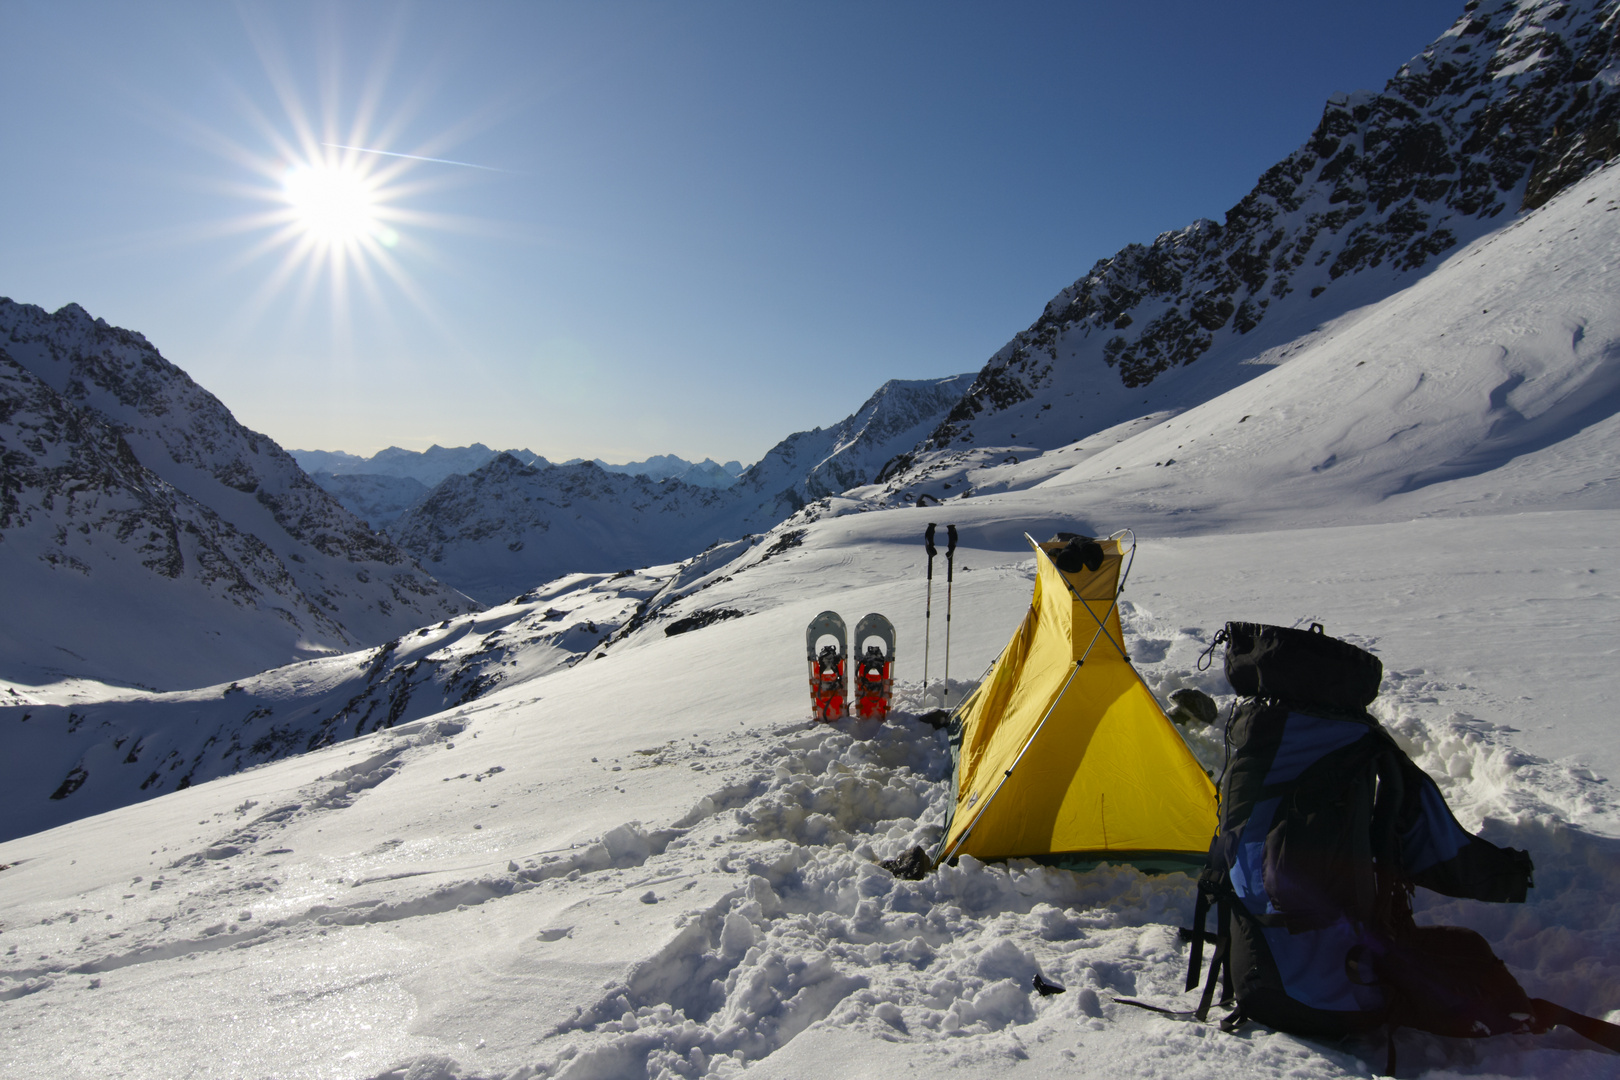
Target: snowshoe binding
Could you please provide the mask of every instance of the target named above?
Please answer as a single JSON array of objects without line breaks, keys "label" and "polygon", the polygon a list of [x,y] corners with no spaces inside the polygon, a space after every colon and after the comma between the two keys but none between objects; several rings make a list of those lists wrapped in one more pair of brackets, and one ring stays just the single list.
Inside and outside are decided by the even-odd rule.
[{"label": "snowshoe binding", "polygon": [[[893,683],[892,669],[895,656],[895,631],[889,620],[880,614],[870,613],[858,622],[854,639],[857,650],[853,714],[862,719],[885,719],[891,707]],[[877,638],[881,644],[866,645],[870,638]]]},{"label": "snowshoe binding", "polygon": [[[847,626],[837,613],[829,610],[821,613],[812,620],[807,629],[807,655],[813,718],[827,723],[845,716],[847,689],[846,666],[848,651]],[[836,643],[818,646],[823,638],[833,637]]]}]

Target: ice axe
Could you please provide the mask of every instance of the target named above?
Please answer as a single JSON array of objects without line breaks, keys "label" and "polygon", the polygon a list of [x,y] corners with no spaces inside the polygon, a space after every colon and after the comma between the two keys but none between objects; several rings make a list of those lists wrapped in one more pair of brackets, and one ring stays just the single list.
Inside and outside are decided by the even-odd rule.
[{"label": "ice axe", "polygon": [[926,702],[928,680],[928,660],[931,641],[931,596],[933,561],[937,552],[934,542],[936,523],[929,523],[925,531],[925,546],[927,554],[927,598],[925,608],[925,664],[923,684],[923,694]]},{"label": "ice axe", "polygon": [[952,588],[954,565],[954,552],[957,546],[957,527],[951,523],[947,528],[948,543],[947,550],[947,601],[945,663],[944,685],[941,702],[942,706],[947,705],[949,692],[949,662]]}]

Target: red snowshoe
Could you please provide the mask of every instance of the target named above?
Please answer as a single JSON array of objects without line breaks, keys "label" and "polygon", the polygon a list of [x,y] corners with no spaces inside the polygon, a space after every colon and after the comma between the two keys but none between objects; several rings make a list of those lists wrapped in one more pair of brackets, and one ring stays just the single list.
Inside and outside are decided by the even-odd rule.
[{"label": "red snowshoe", "polygon": [[[847,657],[847,628],[840,615],[830,610],[819,614],[807,627],[807,654],[813,718],[823,721],[831,721],[844,717],[846,710],[847,681],[845,668]],[[837,642],[817,648],[819,640],[831,636]]]},{"label": "red snowshoe", "polygon": [[[870,613],[858,622],[854,639],[858,653],[855,672],[854,715],[864,719],[885,719],[891,707],[893,682],[892,669],[895,656],[895,635],[893,625],[882,614]],[[881,644],[866,645],[867,639],[876,637]]]}]

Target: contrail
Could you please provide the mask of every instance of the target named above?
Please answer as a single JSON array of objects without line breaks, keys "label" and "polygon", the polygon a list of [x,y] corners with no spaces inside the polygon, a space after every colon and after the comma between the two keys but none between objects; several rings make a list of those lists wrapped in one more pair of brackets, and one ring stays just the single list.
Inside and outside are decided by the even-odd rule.
[{"label": "contrail", "polygon": [[322,146],[352,151],[426,162],[452,165],[489,171],[504,172],[508,170],[459,161],[384,151],[375,149],[322,142]]}]

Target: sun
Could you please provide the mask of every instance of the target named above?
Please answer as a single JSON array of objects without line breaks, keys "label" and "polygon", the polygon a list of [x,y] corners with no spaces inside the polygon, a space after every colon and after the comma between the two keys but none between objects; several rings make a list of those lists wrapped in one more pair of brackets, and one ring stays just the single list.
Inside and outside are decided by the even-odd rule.
[{"label": "sun", "polygon": [[437,132],[416,130],[423,99],[418,87],[389,109],[392,50],[384,48],[357,82],[336,66],[312,100],[295,77],[294,68],[268,37],[263,51],[266,85],[231,86],[246,122],[238,133],[203,125],[184,115],[173,118],[180,132],[215,151],[229,165],[230,175],[211,184],[240,205],[240,211],[197,227],[198,236],[248,238],[225,257],[225,273],[247,272],[259,278],[244,297],[237,333],[255,333],[273,310],[292,317],[280,324],[298,323],[323,307],[338,340],[346,340],[358,318],[373,325],[396,325],[392,314],[405,309],[441,333],[448,333],[431,291],[416,276],[441,271],[433,236],[489,230],[487,222],[442,210],[444,193],[505,170],[440,156],[464,135],[469,120]]},{"label": "sun", "polygon": [[320,244],[349,246],[386,234],[379,217],[376,185],[358,169],[322,161],[292,165],[287,169],[283,182],[283,193],[292,214],[293,224],[308,238]]}]

